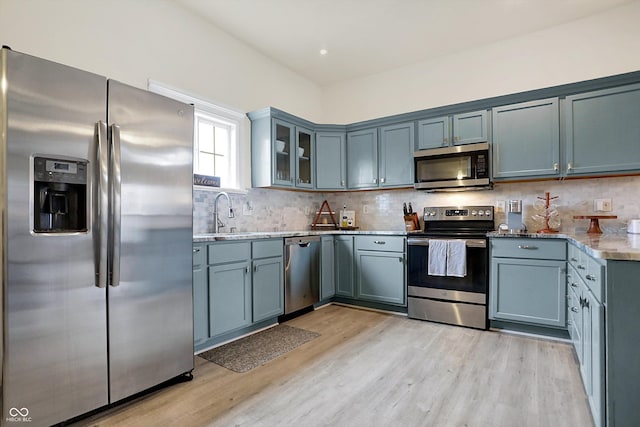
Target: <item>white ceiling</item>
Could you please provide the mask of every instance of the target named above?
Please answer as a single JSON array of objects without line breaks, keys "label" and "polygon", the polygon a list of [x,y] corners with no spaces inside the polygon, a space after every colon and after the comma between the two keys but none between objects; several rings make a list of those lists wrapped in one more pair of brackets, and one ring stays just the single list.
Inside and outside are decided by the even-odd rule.
[{"label": "white ceiling", "polygon": [[[231,35],[320,86],[385,71],[551,27],[611,9],[634,0],[174,0]],[[322,47],[330,52],[324,57],[318,53]]]}]

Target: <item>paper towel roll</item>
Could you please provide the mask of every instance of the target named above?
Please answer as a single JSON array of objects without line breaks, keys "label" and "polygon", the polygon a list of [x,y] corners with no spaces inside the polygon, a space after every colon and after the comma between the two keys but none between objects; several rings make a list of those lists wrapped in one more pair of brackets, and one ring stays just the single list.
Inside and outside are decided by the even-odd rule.
[{"label": "paper towel roll", "polygon": [[627,232],[631,234],[640,234],[640,219],[632,219],[628,221]]}]

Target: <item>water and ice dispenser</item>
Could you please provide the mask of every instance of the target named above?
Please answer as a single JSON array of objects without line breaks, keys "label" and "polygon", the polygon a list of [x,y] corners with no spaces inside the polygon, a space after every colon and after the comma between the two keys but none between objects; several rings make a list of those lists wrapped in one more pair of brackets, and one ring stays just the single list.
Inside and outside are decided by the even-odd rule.
[{"label": "water and ice dispenser", "polygon": [[87,231],[87,161],[50,158],[46,157],[34,157],[33,168],[34,185],[33,216],[33,232],[38,233],[63,233]]}]

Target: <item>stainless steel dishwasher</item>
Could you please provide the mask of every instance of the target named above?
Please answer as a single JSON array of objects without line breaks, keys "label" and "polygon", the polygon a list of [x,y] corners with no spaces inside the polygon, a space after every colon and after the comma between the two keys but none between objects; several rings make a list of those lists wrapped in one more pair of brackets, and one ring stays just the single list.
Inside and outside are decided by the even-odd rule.
[{"label": "stainless steel dishwasher", "polygon": [[286,238],[284,242],[285,248],[285,315],[302,309],[312,305],[320,300],[319,289],[319,282],[320,240],[320,236],[308,236],[306,237],[300,237]]}]

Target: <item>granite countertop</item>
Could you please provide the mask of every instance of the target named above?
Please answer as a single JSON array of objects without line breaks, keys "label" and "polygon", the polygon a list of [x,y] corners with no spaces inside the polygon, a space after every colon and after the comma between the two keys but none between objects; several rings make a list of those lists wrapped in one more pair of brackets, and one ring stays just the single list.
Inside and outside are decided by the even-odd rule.
[{"label": "granite countertop", "polygon": [[193,242],[206,242],[250,239],[267,238],[276,238],[299,237],[318,235],[394,235],[403,236],[407,235],[407,231],[392,231],[362,230],[330,230],[326,231],[314,230],[308,230],[304,231],[278,231],[256,232],[213,233],[197,234],[193,235]]},{"label": "granite countertop", "polygon": [[612,260],[621,260],[640,261],[640,235],[636,234],[606,233],[601,234],[573,233],[569,232],[559,233],[505,233],[491,232],[488,237],[495,238],[511,238],[515,237],[528,238],[555,239],[565,239],[570,241],[589,254],[596,258]]}]

